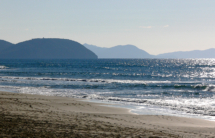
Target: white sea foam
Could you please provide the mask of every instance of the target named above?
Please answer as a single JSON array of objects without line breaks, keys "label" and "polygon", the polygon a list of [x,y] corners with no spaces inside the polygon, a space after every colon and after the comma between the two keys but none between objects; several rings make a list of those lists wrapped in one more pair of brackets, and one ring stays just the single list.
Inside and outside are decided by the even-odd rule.
[{"label": "white sea foam", "polygon": [[[136,95],[140,98],[124,98],[116,97],[104,96],[100,96],[105,93],[104,92],[100,92],[96,93],[94,90],[80,89],[53,89],[49,87],[44,86],[38,87],[31,87],[11,86],[0,86],[1,91],[2,90],[7,90],[15,92],[31,94],[35,94],[51,96],[73,97],[78,98],[88,98],[86,99],[105,101],[107,102],[110,101],[114,103],[119,103],[125,105],[140,106],[149,108],[146,110],[153,110],[157,108],[159,108],[159,109],[161,113],[164,109],[169,111],[170,109],[172,113],[180,112],[190,114],[202,115],[207,116],[215,116],[215,96],[210,98],[179,98],[181,97],[176,98],[172,97],[163,98],[161,99],[158,95],[156,96],[160,98],[152,99],[140,99],[144,97],[145,96]],[[136,112],[141,112],[142,109],[140,107],[139,111],[135,108]],[[29,77],[21,77],[23,79],[29,79]],[[21,78],[19,77],[13,77],[16,79]],[[114,92],[106,92],[110,94]],[[37,79],[39,78],[35,78],[33,79]]]},{"label": "white sea foam", "polygon": [[75,79],[65,78],[59,78],[43,77],[20,77],[4,76],[0,76],[0,79],[4,79],[19,80],[17,79],[24,80],[40,80],[57,81],[76,81],[91,82],[95,82],[112,83],[118,83],[135,84],[146,84],[144,85],[151,84],[172,84],[170,83],[184,84],[184,83],[188,84],[192,83],[195,84],[202,83],[199,81],[155,81],[139,80],[124,80],[108,79],[79,79],[73,78]]},{"label": "white sea foam", "polygon": [[9,67],[4,66],[0,66],[0,69],[8,69]]}]

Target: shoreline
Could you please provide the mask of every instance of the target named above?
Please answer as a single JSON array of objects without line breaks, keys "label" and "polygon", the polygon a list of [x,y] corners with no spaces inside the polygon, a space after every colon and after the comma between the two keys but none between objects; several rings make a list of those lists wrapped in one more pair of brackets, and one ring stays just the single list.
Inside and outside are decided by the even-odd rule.
[{"label": "shoreline", "polygon": [[161,115],[136,115],[132,113],[129,113],[129,109],[105,106],[101,103],[95,103],[73,98],[52,96],[36,95],[5,92],[0,92],[0,119],[1,123],[0,128],[0,137],[14,137],[12,136],[21,137],[183,137],[187,138],[206,137],[215,137],[214,127],[215,129],[215,122],[200,119],[171,116]]},{"label": "shoreline", "polygon": [[[156,115],[171,116],[178,117],[191,118],[204,120],[208,121],[212,121],[215,122],[215,120],[214,116],[201,116],[193,114],[186,114],[178,113],[180,114],[170,113],[171,112],[167,113],[161,112],[151,111],[147,110],[145,113],[145,111],[141,112],[138,112],[138,113],[134,111],[131,111],[134,109],[125,106],[124,107],[122,103],[110,103],[106,101],[106,102],[101,101],[92,99],[83,99],[83,101],[85,101],[95,103],[102,104],[104,106],[108,107],[119,108],[128,109],[131,114],[138,115]],[[134,105],[133,105],[134,108],[136,106]],[[80,98],[76,98],[74,99],[78,99]],[[137,106],[138,106],[140,105],[135,105]]]}]

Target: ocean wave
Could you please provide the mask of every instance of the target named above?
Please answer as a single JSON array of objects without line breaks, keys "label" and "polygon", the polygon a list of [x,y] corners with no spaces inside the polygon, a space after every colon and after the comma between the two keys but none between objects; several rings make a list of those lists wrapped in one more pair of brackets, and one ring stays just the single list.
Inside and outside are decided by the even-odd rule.
[{"label": "ocean wave", "polygon": [[204,90],[205,91],[215,92],[215,85],[211,85],[207,86]]},{"label": "ocean wave", "polygon": [[83,98],[96,100],[105,101],[109,101],[115,103],[127,104],[136,105],[141,105],[156,106],[162,108],[168,108],[172,110],[181,111],[188,113],[195,114],[213,116],[215,116],[215,97],[207,98],[188,98],[166,97],[160,98],[162,97],[158,97],[155,99],[149,99],[129,98],[123,98],[110,96],[110,95],[114,94],[116,94],[112,92],[109,96],[105,95],[105,92],[95,93],[96,92],[92,90],[82,89],[59,89],[61,88],[53,89],[52,88],[43,86],[44,87],[30,87],[10,86],[0,86],[1,91],[2,90],[9,90],[21,93],[34,94],[44,95],[51,96],[59,96],[66,97]]},{"label": "ocean wave", "polygon": [[130,84],[128,83],[143,84],[163,84],[180,83],[184,83],[188,84],[195,83],[199,83],[201,82],[193,81],[194,82],[190,81],[186,81],[188,82],[182,81],[153,81],[137,80],[125,80],[109,79],[83,79],[73,78],[75,79],[71,78],[59,78],[43,77],[21,77],[5,76],[0,76],[0,79],[14,79],[31,80],[49,80],[53,81],[57,80],[64,81],[75,81],[92,82],[96,82],[113,83],[123,83]]},{"label": "ocean wave", "polygon": [[0,66],[0,69],[8,69],[10,67],[5,66],[1,65],[3,66]]},{"label": "ocean wave", "polygon": [[164,108],[168,108],[172,110],[182,111],[188,113],[193,114],[206,115],[211,116],[215,116],[215,107],[211,105],[214,105],[214,101],[215,99],[152,99],[134,99],[128,98],[110,97],[106,97],[100,96],[93,94],[94,95],[90,95],[82,97],[83,98],[94,99],[106,101],[118,102],[126,104],[143,105],[151,105],[160,107]]},{"label": "ocean wave", "polygon": [[[184,90],[196,90],[209,91],[214,92],[215,90],[215,85],[210,84],[210,85],[195,81],[155,81],[135,80],[126,80],[106,79],[86,79],[66,78],[61,78],[41,77],[20,77],[4,76],[0,76],[0,82],[15,82],[24,84],[25,83],[29,85],[31,84],[33,85],[37,84],[40,85],[50,85],[50,87],[56,87],[75,88],[75,87],[79,88],[78,85],[80,85],[80,87],[86,88],[90,88],[94,89],[98,88],[107,87],[111,88],[112,87],[116,87],[126,89],[136,88],[141,89],[153,88],[154,89],[162,88],[161,89]],[[78,83],[73,83],[76,82],[81,82],[80,84]],[[36,84],[35,80],[36,81],[38,82]]]}]

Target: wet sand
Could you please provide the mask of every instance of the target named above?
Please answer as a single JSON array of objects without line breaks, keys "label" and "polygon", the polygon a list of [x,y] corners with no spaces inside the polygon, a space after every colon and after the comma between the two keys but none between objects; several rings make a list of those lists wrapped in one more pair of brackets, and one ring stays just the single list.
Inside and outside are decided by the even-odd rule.
[{"label": "wet sand", "polygon": [[157,115],[138,115],[132,114],[126,109],[102,106],[98,103],[94,103],[71,98],[49,96],[33,95],[4,92],[0,92],[0,137],[78,137],[76,138],[85,137],[99,137],[97,138],[106,137],[125,137],[150,138],[167,137],[202,138],[207,137],[205,138],[215,137],[215,122],[198,119]]}]

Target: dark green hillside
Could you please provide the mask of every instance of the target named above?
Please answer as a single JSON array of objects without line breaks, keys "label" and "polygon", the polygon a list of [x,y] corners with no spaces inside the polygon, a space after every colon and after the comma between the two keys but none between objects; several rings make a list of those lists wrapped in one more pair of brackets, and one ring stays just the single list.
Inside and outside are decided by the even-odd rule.
[{"label": "dark green hillside", "polygon": [[97,59],[97,55],[92,52],[79,43],[71,40],[65,39],[59,39],[50,38],[46,39],[34,39],[26,41],[19,43],[12,47],[6,49],[0,52],[0,58],[3,59]]}]

